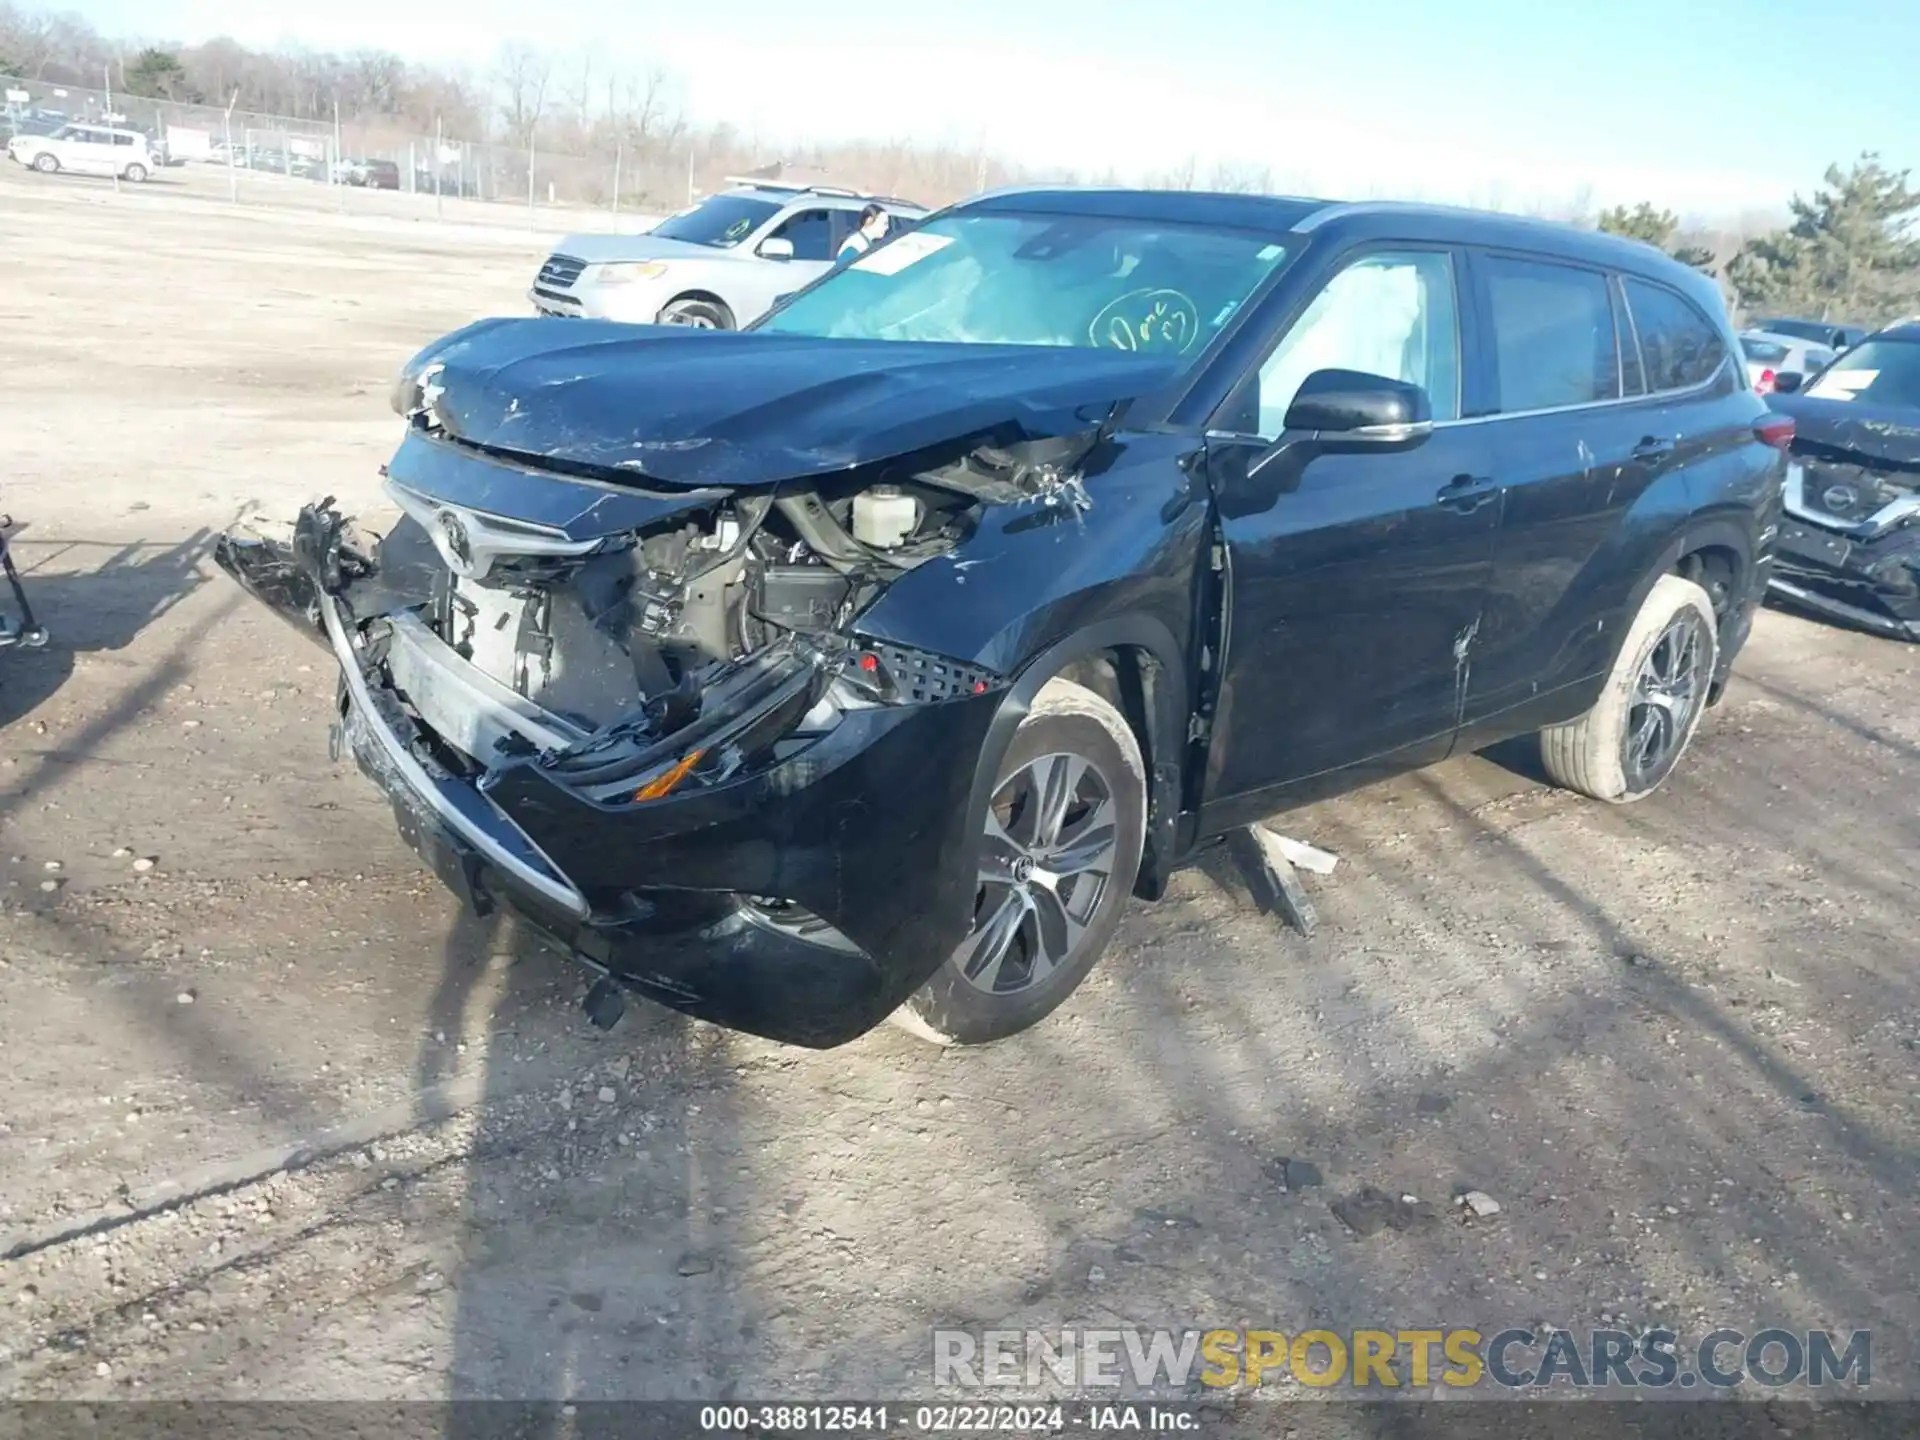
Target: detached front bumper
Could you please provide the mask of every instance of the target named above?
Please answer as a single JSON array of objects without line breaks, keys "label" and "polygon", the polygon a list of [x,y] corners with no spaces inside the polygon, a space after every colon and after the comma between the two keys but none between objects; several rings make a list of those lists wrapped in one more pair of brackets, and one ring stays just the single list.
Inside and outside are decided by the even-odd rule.
[{"label": "detached front bumper", "polygon": [[1820,515],[1807,503],[1790,475],[1786,511],[1781,520],[1775,562],[1768,586],[1774,594],[1818,614],[1894,638],[1920,640],[1920,501],[1896,502],[1857,522],[1843,523]]},{"label": "detached front bumper", "polygon": [[[584,733],[447,657],[453,655],[404,608],[363,625],[361,590],[337,594],[320,584],[295,545],[222,546],[220,562],[251,591],[311,634],[318,628],[342,668],[339,738],[389,799],[402,835],[450,889],[481,914],[502,903],[632,989],[682,1012],[789,1043],[827,1048],[870,1030],[926,980],[969,929],[976,886],[978,827],[969,823],[977,765],[1001,692],[846,711],[832,728],[749,774],[640,803],[592,798],[570,773],[533,752],[584,738]],[[507,730],[535,742],[475,777],[447,764],[445,747],[498,753],[492,741]],[[422,725],[422,711],[473,716],[467,727]]]}]

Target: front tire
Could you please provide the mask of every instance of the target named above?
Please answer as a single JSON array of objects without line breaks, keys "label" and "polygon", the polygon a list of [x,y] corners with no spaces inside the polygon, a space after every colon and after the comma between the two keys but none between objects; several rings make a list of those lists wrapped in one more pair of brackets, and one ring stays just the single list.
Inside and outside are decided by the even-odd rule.
[{"label": "front tire", "polygon": [[134,184],[144,183],[148,177],[148,172],[144,166],[137,162],[128,166],[124,173],[124,178]]},{"label": "front tire", "polygon": [[32,168],[36,171],[43,174],[50,174],[57,173],[61,168],[58,159],[52,154],[48,152],[39,152],[32,162]]},{"label": "front tire", "polygon": [[1695,582],[1668,573],[1656,581],[1629,630],[1596,705],[1578,719],[1541,731],[1542,764],[1554,783],[1602,801],[1621,804],[1645,799],[1666,779],[1691,740],[1704,713],[1719,654],[1716,617],[1708,593]]},{"label": "front tire", "polygon": [[736,328],[735,318],[729,308],[719,301],[694,298],[680,298],[669,303],[659,313],[656,323],[682,325],[697,328],[728,330]]},{"label": "front tire", "polygon": [[1006,1038],[1033,1025],[1063,1002],[1091,969],[1116,931],[1140,864],[1145,831],[1146,773],[1138,743],[1121,713],[1090,690],[1057,677],[1043,687],[1015,734],[999,770],[984,822],[973,929],[928,982],[893,1017],[900,1027],[937,1044],[982,1044]]}]

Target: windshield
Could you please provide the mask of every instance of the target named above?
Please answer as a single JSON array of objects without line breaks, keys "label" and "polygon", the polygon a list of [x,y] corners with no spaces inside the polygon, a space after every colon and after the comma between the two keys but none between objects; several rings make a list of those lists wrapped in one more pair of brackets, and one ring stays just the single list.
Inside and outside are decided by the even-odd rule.
[{"label": "windshield", "polygon": [[651,234],[664,238],[719,248],[733,248],[778,212],[781,206],[761,199],[735,195],[720,195],[709,198],[693,209],[668,218],[653,228]]},{"label": "windshield", "polygon": [[1886,341],[1869,341],[1845,353],[1805,389],[1805,393],[1816,398],[1844,401],[1866,400],[1878,406],[1920,409],[1920,342]]},{"label": "windshield", "polygon": [[1783,344],[1748,338],[1742,338],[1741,345],[1748,360],[1763,364],[1776,364],[1784,360],[1788,353],[1787,347]]},{"label": "windshield", "polygon": [[931,220],[842,268],[777,311],[757,328],[775,333],[841,338],[1120,349],[1160,357],[1199,353],[1252,292],[1287,259],[1287,248],[1269,237],[1188,225],[1102,217],[975,212]]}]

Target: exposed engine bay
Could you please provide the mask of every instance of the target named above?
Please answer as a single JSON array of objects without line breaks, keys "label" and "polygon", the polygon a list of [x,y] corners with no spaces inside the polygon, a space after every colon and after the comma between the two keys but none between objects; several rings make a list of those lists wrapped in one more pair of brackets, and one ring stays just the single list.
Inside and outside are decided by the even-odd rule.
[{"label": "exposed engine bay", "polygon": [[[456,507],[390,479],[387,489],[404,515],[377,538],[356,538],[328,507],[302,516],[312,533],[294,549],[318,545],[327,574],[379,576],[379,589],[414,602],[407,613],[387,615],[381,655],[398,690],[456,768],[485,770],[504,756],[535,755],[597,799],[657,798],[686,786],[726,781],[758,758],[779,758],[778,738],[801,744],[843,710],[893,702],[928,703],[989,690],[997,678],[975,666],[847,639],[846,624],[903,573],[953,551],[970,537],[986,499],[1024,499],[1046,506],[1083,507],[1085,494],[1061,469],[1083,455],[1093,436],[1004,448],[980,445],[920,472],[901,462],[687,508],[660,525],[583,540],[554,537],[523,524]],[[507,704],[526,724],[451,711],[429,676],[445,668],[440,645],[526,705]],[[752,726],[729,723],[742,710],[758,717]]]}]

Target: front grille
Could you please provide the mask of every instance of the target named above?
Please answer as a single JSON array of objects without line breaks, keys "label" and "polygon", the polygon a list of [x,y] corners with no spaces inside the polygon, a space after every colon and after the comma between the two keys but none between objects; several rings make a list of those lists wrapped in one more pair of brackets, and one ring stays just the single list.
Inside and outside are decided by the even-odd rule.
[{"label": "front grille", "polygon": [[1805,464],[1801,495],[1802,504],[1812,515],[1850,526],[1867,520],[1892,502],[1915,493],[1914,477],[1900,477],[1878,474],[1857,465],[1810,462]]},{"label": "front grille", "polygon": [[557,253],[549,257],[536,276],[536,286],[557,289],[570,289],[579,278],[588,263],[581,259]]}]

